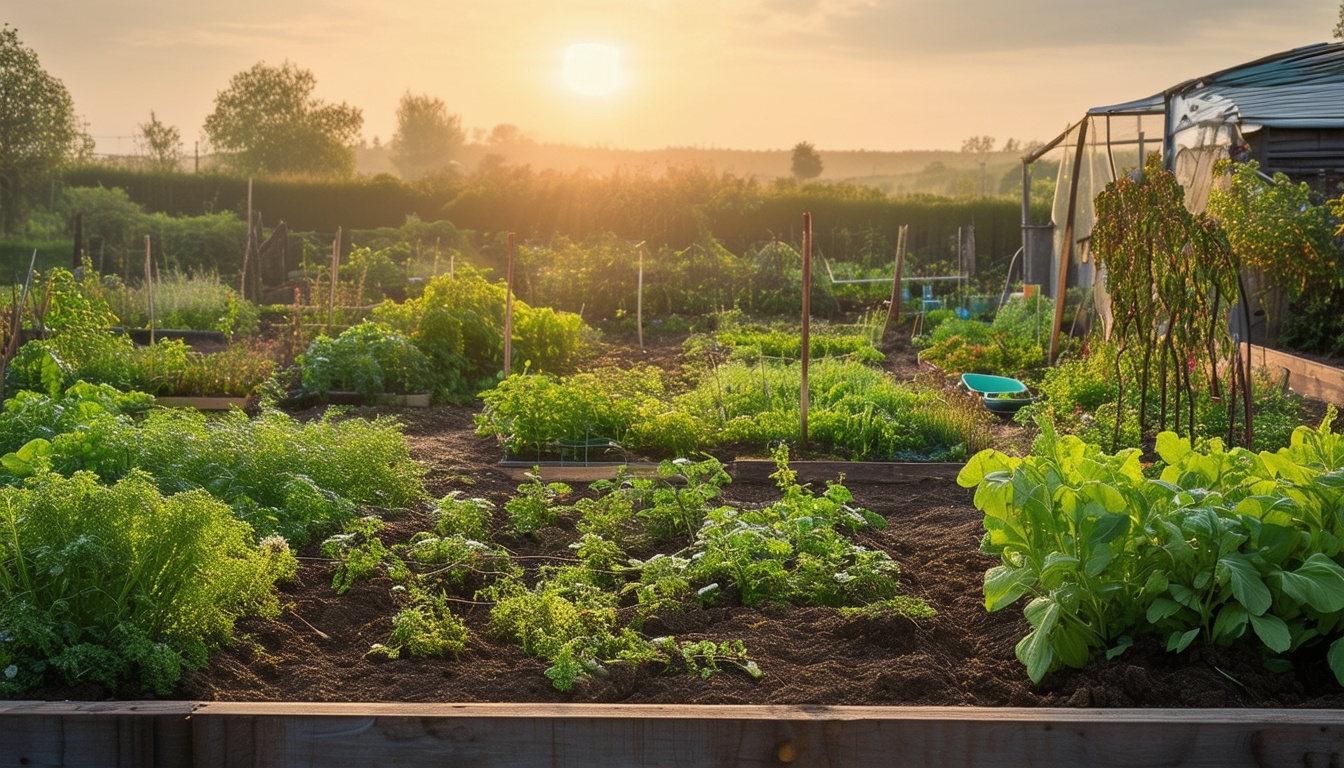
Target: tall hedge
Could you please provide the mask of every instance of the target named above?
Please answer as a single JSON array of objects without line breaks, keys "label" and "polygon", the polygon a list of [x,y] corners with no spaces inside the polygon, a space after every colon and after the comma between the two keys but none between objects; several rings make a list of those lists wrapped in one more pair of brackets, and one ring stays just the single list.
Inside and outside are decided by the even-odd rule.
[{"label": "tall hedge", "polygon": [[[961,225],[975,224],[978,252],[1007,257],[1020,245],[1020,202],[1007,198],[962,200],[928,197],[892,197],[874,189],[849,185],[777,183],[770,184],[696,168],[671,170],[657,177],[641,173],[614,174],[606,177],[508,167],[461,179],[440,177],[412,185],[386,175],[345,181],[255,180],[252,203],[269,225],[283,219],[293,231],[333,232],[338,227],[364,229],[401,226],[410,214],[428,222],[446,218],[460,228],[485,233],[516,231],[523,237],[547,239],[558,234],[579,241],[601,233],[683,249],[708,233],[735,251],[772,238],[796,239],[803,211],[811,211],[817,227],[815,242],[823,254],[838,260],[852,260],[852,254],[871,250],[858,241],[879,238],[893,245],[899,225],[910,225],[910,250],[948,252]],[[180,215],[246,210],[247,179],[214,174],[147,173],[95,166],[67,171],[65,185],[119,187],[149,211]]]}]

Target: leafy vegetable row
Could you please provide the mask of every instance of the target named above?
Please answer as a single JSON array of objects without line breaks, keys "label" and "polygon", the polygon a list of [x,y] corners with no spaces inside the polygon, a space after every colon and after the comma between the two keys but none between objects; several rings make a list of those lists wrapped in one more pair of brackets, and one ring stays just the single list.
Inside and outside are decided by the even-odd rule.
[{"label": "leafy vegetable row", "polygon": [[1028,597],[1025,613],[1032,628],[1015,650],[1034,682],[1060,666],[1080,667],[1097,653],[1120,654],[1140,635],[1157,635],[1173,651],[1183,651],[1195,642],[1244,647],[1263,654],[1272,668],[1287,665],[1286,654],[1307,646],[1329,643],[1328,661],[1337,678],[1344,681],[1344,504],[1344,439],[1330,429],[1333,410],[1317,429],[1298,427],[1287,447],[1276,452],[1227,449],[1216,439],[1196,446],[1172,433],[1160,433],[1156,446],[1163,468],[1150,478],[1136,449],[1110,454],[1074,436],[1058,436],[1047,420],[1032,455],[1019,459],[989,449],[974,456],[957,478],[963,486],[976,488],[975,504],[985,513],[983,551],[999,556],[1002,563],[985,574],[985,608],[994,612]]}]

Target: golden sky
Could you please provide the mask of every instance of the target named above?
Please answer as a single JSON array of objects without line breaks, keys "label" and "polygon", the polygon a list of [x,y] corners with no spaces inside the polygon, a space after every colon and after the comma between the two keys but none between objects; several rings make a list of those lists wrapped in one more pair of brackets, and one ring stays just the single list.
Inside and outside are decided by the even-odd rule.
[{"label": "golden sky", "polygon": [[68,89],[103,152],[132,153],[135,129],[153,110],[161,121],[179,128],[189,150],[216,95],[233,75],[260,61],[276,64],[288,60],[315,73],[320,98],[361,108],[366,139],[391,137],[398,100],[406,91],[440,97],[468,130],[510,122],[538,141],[638,149],[686,146],[781,150],[805,139],[821,149],[958,149],[966,136],[1047,140],[1088,107],[1145,97],[1181,81],[1279,51],[1328,40],[1340,12],[1336,0],[827,0],[243,0],[203,3],[190,0],[8,0],[0,15]]}]

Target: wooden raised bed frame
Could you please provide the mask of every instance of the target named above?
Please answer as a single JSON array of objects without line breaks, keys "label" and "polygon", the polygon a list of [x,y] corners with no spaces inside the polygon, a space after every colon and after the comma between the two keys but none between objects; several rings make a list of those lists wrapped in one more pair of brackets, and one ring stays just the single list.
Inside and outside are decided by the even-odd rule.
[{"label": "wooden raised bed frame", "polygon": [[0,765],[52,766],[248,768],[378,766],[572,766],[576,768],[632,768],[648,766],[949,766],[1205,766],[1215,768],[1250,766],[1334,766],[1344,757],[1344,712],[1333,710],[1133,710],[901,707],[610,705],[571,704],[363,704],[188,702],[0,702]]}]

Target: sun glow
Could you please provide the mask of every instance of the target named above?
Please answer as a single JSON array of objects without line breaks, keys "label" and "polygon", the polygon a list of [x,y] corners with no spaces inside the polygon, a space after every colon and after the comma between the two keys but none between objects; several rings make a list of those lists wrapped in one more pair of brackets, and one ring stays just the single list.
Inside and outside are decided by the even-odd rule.
[{"label": "sun glow", "polygon": [[574,92],[587,96],[604,96],[613,94],[620,89],[623,81],[619,50],[609,45],[598,43],[580,43],[569,46],[565,51],[563,69],[565,83]]}]

